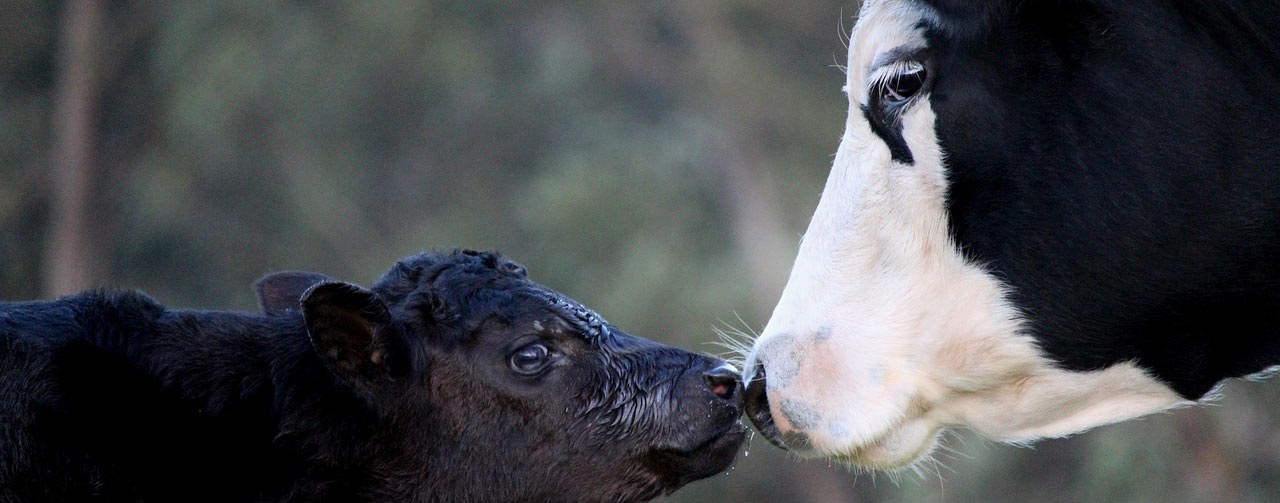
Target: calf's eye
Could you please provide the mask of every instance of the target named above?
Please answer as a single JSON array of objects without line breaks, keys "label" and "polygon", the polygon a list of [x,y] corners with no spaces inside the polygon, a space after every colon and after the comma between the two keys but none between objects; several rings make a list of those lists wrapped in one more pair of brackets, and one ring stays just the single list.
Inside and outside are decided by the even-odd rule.
[{"label": "calf's eye", "polygon": [[535,374],[544,369],[550,361],[550,352],[546,345],[539,343],[533,343],[522,347],[513,353],[510,358],[510,366],[515,372],[526,375],[530,375]]}]

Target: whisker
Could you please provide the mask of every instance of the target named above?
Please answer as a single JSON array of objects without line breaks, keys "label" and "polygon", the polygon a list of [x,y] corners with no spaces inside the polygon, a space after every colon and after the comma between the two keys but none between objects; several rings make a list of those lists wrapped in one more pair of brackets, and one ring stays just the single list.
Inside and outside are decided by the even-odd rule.
[{"label": "whisker", "polygon": [[712,325],[711,329],[720,340],[706,343],[721,349],[722,353],[717,356],[739,367],[745,366],[748,357],[759,334],[736,312],[733,312],[736,323],[726,321],[722,319],[717,319],[719,326]]},{"label": "whisker", "polygon": [[846,50],[848,50],[851,40],[851,32],[844,25],[843,5],[840,9],[838,24],[838,31],[839,29],[838,37]]},{"label": "whisker", "polygon": [[732,312],[736,318],[748,332],[752,337],[754,339],[759,339],[759,332],[751,328],[750,324],[746,322],[738,312],[734,311]]},{"label": "whisker", "polygon": [[847,67],[844,65],[839,63],[839,61],[837,57],[833,55],[833,60],[835,60],[832,65],[828,66],[838,69],[842,74],[847,75],[848,73]]}]

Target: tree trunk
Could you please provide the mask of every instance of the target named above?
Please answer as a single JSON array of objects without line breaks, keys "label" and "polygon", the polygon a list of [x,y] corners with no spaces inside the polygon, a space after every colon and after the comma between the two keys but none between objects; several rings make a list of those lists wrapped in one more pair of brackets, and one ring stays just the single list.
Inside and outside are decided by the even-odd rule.
[{"label": "tree trunk", "polygon": [[52,189],[50,219],[43,266],[43,294],[49,297],[75,292],[89,286],[93,280],[92,252],[88,237],[89,213],[92,191],[95,136],[94,127],[98,93],[95,64],[102,19],[102,3],[97,0],[70,0],[64,5],[60,24],[59,43],[53,117]]}]

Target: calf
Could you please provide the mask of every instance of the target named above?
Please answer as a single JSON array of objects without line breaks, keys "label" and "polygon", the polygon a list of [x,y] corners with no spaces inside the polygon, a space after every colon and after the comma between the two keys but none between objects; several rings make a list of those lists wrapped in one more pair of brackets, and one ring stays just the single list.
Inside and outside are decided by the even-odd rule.
[{"label": "calf", "polygon": [[0,501],[643,501],[727,468],[744,437],[737,372],[719,360],[656,344],[624,333],[578,303],[527,279],[525,269],[492,253],[462,252],[418,255],[399,262],[370,289],[309,274],[286,273],[265,277],[258,285],[264,314],[168,309],[137,292],[88,292],[54,301],[0,304]]}]

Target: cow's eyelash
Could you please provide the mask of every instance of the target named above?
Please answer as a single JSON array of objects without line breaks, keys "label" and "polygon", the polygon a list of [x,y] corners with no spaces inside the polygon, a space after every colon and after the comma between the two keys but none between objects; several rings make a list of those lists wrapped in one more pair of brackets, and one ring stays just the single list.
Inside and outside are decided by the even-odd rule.
[{"label": "cow's eyelash", "polygon": [[890,79],[896,76],[925,69],[923,64],[918,61],[908,59],[904,59],[885,64],[873,70],[867,81],[867,88],[869,92],[873,92],[881,87]]}]

